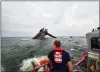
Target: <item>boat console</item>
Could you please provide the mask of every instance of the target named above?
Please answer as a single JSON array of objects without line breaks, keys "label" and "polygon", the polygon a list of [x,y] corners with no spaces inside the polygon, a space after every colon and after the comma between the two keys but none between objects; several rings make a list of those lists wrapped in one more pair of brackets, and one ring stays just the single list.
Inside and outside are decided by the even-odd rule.
[{"label": "boat console", "polygon": [[[76,66],[79,68],[81,68],[77,71],[74,72],[100,72],[100,26],[97,30],[87,33],[86,36],[87,40],[88,50],[87,52],[84,52],[83,56],[76,62]],[[79,71],[80,70],[82,71]]]},{"label": "boat console", "polygon": [[97,29],[97,30],[86,34],[87,41],[88,47],[88,54],[87,67],[87,72],[100,72],[100,29]]}]

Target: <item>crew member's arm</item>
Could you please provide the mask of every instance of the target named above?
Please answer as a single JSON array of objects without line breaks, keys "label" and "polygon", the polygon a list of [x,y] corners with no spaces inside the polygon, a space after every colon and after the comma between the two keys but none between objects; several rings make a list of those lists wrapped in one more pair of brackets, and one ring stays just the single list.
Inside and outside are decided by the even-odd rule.
[{"label": "crew member's arm", "polygon": [[71,59],[69,54],[67,52],[66,54],[67,58],[66,56],[67,60],[67,64],[69,71],[69,72],[73,72],[73,67]]},{"label": "crew member's arm", "polygon": [[69,61],[67,65],[68,65],[69,72],[73,72],[73,68],[72,61]]}]

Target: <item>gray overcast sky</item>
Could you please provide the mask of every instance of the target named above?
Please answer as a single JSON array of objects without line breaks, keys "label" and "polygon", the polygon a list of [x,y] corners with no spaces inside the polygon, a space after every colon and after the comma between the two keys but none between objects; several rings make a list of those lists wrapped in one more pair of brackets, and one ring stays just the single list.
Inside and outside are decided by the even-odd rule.
[{"label": "gray overcast sky", "polygon": [[1,23],[2,31],[2,36],[31,36],[31,37],[35,35],[40,30],[38,29],[44,28],[42,27],[48,28],[48,32],[56,36],[85,36],[86,33],[92,30],[92,28],[95,28],[99,26],[99,2],[97,1],[78,1],[28,1],[3,1],[1,6],[1,10],[2,14],[1,13],[2,20],[1,18],[2,24]]}]

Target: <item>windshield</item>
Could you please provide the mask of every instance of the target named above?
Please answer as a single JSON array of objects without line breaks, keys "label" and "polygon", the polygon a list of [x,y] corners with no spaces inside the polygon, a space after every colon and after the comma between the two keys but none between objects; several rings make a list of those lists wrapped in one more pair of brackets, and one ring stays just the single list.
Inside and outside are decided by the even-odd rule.
[{"label": "windshield", "polygon": [[91,49],[100,49],[100,37],[94,37],[92,38],[91,39]]}]

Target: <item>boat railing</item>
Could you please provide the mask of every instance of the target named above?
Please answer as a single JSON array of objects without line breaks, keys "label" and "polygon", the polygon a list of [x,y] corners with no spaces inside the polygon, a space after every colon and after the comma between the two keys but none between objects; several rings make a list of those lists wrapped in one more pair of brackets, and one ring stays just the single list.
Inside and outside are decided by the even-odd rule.
[{"label": "boat railing", "polygon": [[[73,65],[74,69],[73,72],[81,72],[81,68],[83,71],[84,69],[85,71],[84,66],[87,66],[85,65],[87,61],[87,57],[86,59],[83,55],[80,59],[79,58],[75,65]],[[35,67],[33,72],[49,72],[49,68],[48,63],[45,63],[41,65]],[[43,71],[40,71],[41,70]]]},{"label": "boat railing", "polygon": [[[32,72],[50,72],[48,66],[48,63],[45,63],[45,64],[35,67],[35,71]],[[77,69],[73,70],[73,72],[82,72],[82,70],[78,70]],[[43,70],[41,71],[39,71],[40,67],[41,69],[43,66]],[[45,70],[44,70],[45,67],[47,67]],[[48,67],[48,70],[46,70],[47,69]]]}]

